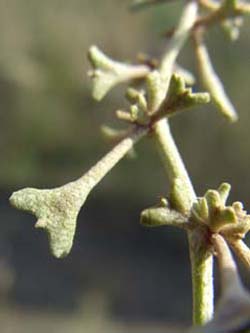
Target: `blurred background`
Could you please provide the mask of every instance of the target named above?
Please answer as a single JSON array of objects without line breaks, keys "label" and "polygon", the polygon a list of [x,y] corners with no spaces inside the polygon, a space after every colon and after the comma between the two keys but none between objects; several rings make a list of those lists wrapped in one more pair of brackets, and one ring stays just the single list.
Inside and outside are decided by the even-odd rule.
[{"label": "blurred background", "polygon": [[[49,254],[46,233],[34,229],[35,218],[11,208],[7,202],[11,192],[23,187],[53,187],[77,178],[111,147],[102,137],[99,126],[103,123],[124,126],[113,119],[115,110],[127,106],[124,97],[125,86],[117,87],[100,104],[92,100],[90,83],[86,73],[89,68],[86,56],[89,47],[95,44],[115,59],[134,60],[139,51],[158,57],[167,43],[161,35],[176,23],[182,6],[181,1],[134,14],[128,11],[129,0],[42,0],[0,0],[0,134],[1,156],[0,179],[0,329],[2,333],[59,332],[115,333],[130,332],[161,332],[177,323],[184,325],[191,323],[191,284],[186,237],[181,231],[162,228],[148,230],[139,225],[140,210],[156,204],[160,195],[167,195],[168,185],[162,166],[150,138],[143,140],[136,148],[138,158],[123,160],[102,182],[90,196],[79,217],[76,237],[72,253],[64,260],[56,260]],[[207,188],[216,188],[223,180],[232,183],[231,200],[242,200],[246,207],[250,206],[249,92],[250,80],[249,32],[250,20],[246,20],[239,40],[233,44],[219,28],[214,28],[208,39],[209,49],[217,71],[223,79],[226,88],[239,113],[240,121],[231,126],[211,107],[193,110],[171,120],[172,130],[198,194],[202,195]],[[178,62],[196,73],[195,63],[191,45],[187,45]]]}]

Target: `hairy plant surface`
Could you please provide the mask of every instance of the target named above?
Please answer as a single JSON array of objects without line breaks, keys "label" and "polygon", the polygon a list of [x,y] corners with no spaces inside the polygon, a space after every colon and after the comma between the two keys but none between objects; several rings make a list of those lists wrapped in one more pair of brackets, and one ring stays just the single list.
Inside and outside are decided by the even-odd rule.
[{"label": "hairy plant surface", "polygon": [[[177,25],[167,33],[166,48],[161,58],[156,60],[146,55],[128,63],[115,60],[108,56],[96,46],[90,46],[88,57],[92,68],[89,72],[93,87],[93,98],[100,102],[117,84],[129,82],[125,95],[130,105],[128,110],[120,109],[115,112],[116,117],[127,125],[127,129],[120,130],[104,126],[103,130],[107,137],[117,144],[91,168],[79,178],[65,185],[52,189],[26,188],[13,193],[10,199],[11,204],[17,208],[34,214],[37,218],[36,227],[43,228],[47,231],[52,254],[57,258],[61,258],[69,254],[72,247],[77,224],[77,217],[81,208],[92,190],[113,167],[126,155],[131,152],[137,142],[145,136],[151,137],[160,154],[170,184],[167,196],[154,206],[146,209],[141,214],[141,224],[147,227],[164,226],[173,226],[184,230],[188,237],[193,287],[193,325],[204,325],[200,328],[187,328],[184,332],[237,332],[250,328],[250,296],[241,284],[235,264],[228,246],[232,248],[239,259],[250,269],[250,250],[243,241],[250,228],[250,217],[244,209],[241,202],[226,204],[231,187],[228,183],[223,183],[216,189],[208,189],[204,196],[200,197],[196,195],[193,185],[171,133],[169,119],[180,113],[211,102],[225,119],[232,123],[238,120],[238,115],[224,88],[222,83],[213,66],[206,43],[206,37],[212,26],[221,26],[232,40],[236,40],[239,36],[242,21],[250,12],[250,6],[247,2],[239,0],[191,0],[183,2],[183,9]],[[204,91],[199,92],[193,87],[195,80],[192,74],[177,63],[177,58],[188,40],[192,44],[194,55],[197,61],[198,76]],[[217,308],[214,314],[213,256],[218,256],[222,294]],[[163,0],[134,0],[131,9],[136,10],[167,2]]]}]

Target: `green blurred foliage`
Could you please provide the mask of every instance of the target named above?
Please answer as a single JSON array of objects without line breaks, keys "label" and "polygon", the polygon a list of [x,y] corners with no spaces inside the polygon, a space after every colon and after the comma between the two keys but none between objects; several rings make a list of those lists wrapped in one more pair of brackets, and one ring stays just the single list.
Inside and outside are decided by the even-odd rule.
[{"label": "green blurred foliage", "polygon": [[[127,12],[129,1],[105,0],[75,0],[68,2],[56,0],[50,1],[13,0],[7,1],[1,0],[0,5],[0,86],[1,116],[0,129],[1,154],[0,183],[2,187],[43,186],[53,186],[77,178],[109,148],[100,135],[99,126],[104,123],[112,123],[118,126],[123,125],[113,120],[114,110],[127,106],[123,94],[123,87],[114,89],[103,102],[97,103],[91,99],[90,84],[86,74],[89,67],[86,58],[87,49],[93,44],[97,44],[108,54],[117,59],[133,60],[138,52],[142,51],[159,57],[166,43],[162,33],[173,27],[178,17],[182,3],[178,2],[134,14]],[[249,31],[250,23],[246,21],[240,39],[232,44],[218,27],[214,28],[209,38],[209,47],[215,66],[239,112],[240,120],[236,125],[228,125],[212,107],[202,108],[181,115],[171,121],[174,133],[187,167],[200,195],[209,187],[215,187],[224,180],[232,183],[235,196],[247,202],[250,157],[248,139],[249,118],[248,113],[249,95],[248,91],[249,81],[248,69],[249,59]],[[103,188],[99,191],[130,192],[155,200],[155,196],[167,193],[167,183],[157,155],[148,138],[137,148],[138,160],[125,160],[103,183]],[[180,58],[180,63],[195,71],[195,62],[193,58],[192,45],[188,44]],[[134,182],[141,185],[135,188]]]}]

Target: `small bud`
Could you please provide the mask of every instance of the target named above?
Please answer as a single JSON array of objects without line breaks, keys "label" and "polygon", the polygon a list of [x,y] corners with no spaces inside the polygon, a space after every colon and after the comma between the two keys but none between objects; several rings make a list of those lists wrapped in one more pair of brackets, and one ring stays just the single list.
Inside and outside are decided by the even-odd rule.
[{"label": "small bud", "polygon": [[175,210],[171,209],[167,207],[154,207],[144,210],[141,214],[140,223],[145,226],[150,227],[162,226],[166,225],[175,226],[182,228],[187,228],[188,218]]},{"label": "small bud", "polygon": [[184,80],[186,85],[187,85],[191,86],[195,84],[196,80],[194,75],[188,70],[177,64],[175,64],[174,69],[174,73],[175,73],[179,76],[181,76]]},{"label": "small bud", "polygon": [[210,215],[215,213],[214,212],[214,211],[220,208],[221,208],[222,204],[221,198],[218,192],[219,191],[213,190],[208,190],[205,194],[205,196],[204,196],[207,202],[209,213]]},{"label": "small bud", "polygon": [[225,208],[218,211],[217,214],[215,212],[214,216],[210,218],[210,224],[209,224],[211,231],[216,232],[222,231],[224,227],[230,226],[231,229],[232,227],[232,225],[237,223],[237,218],[234,211],[232,207],[225,207]]},{"label": "small bud", "polygon": [[243,18],[241,17],[235,17],[233,18],[229,18],[225,20],[221,23],[221,25],[225,32],[229,37],[232,41],[236,41],[239,37],[240,33],[240,29],[243,23]]},{"label": "small bud", "polygon": [[209,216],[208,205],[206,199],[203,197],[199,198],[198,198],[196,202],[193,203],[193,206],[191,212],[193,217],[194,217],[193,219],[199,223],[206,223],[206,220],[207,222]]},{"label": "small bud", "polygon": [[147,103],[145,95],[145,93],[143,90],[139,91],[135,89],[130,87],[131,88],[128,88],[126,93],[126,97],[131,104],[137,104],[140,109],[144,112],[147,112]]},{"label": "small bud", "polygon": [[210,102],[210,97],[208,93],[193,93],[191,88],[186,88],[184,78],[175,73],[172,75],[169,88],[167,95],[160,108],[155,114],[155,118],[161,118],[165,116],[170,116],[178,112],[195,107],[201,104],[205,104]]},{"label": "small bud", "polygon": [[225,238],[226,238],[232,241],[233,240],[238,240],[243,239],[250,229],[250,217],[247,213],[243,208],[243,204],[239,202],[235,202],[234,204],[233,202],[232,208],[233,208],[236,220],[236,223],[232,224],[233,225],[224,226],[221,232]]},{"label": "small bud", "polygon": [[230,242],[238,240],[244,238],[246,234],[250,229],[250,217],[244,209],[243,211],[243,205],[239,202],[235,202],[230,206],[226,206],[226,201],[229,195],[230,190],[231,186],[227,183],[222,183],[217,190],[208,190],[203,198],[199,198],[193,205],[191,212],[192,219],[198,223],[204,223],[209,227],[212,232],[216,233],[220,233]]},{"label": "small bud", "polygon": [[118,130],[106,125],[102,125],[101,128],[101,133],[103,134],[104,138],[108,140],[109,141],[113,142],[117,142],[119,141],[128,135],[128,130]]},{"label": "small bud", "polygon": [[133,115],[129,112],[122,110],[117,110],[116,113],[117,118],[124,121],[131,123],[133,123],[135,121],[135,117],[133,117]]},{"label": "small bud", "polygon": [[218,190],[217,190],[220,196],[222,203],[225,205],[229,195],[230,194],[231,186],[229,183],[223,183],[219,186]]},{"label": "small bud", "polygon": [[165,208],[169,207],[169,203],[167,199],[168,198],[162,197],[160,197],[159,207],[164,208]]},{"label": "small bud", "polygon": [[150,121],[150,118],[148,112],[148,105],[145,94],[144,90],[139,91],[135,89],[130,87],[131,88],[128,88],[126,93],[126,97],[130,103],[131,103],[129,112],[120,111],[120,110],[116,113],[118,118],[126,121],[134,123],[138,125],[148,125]]}]

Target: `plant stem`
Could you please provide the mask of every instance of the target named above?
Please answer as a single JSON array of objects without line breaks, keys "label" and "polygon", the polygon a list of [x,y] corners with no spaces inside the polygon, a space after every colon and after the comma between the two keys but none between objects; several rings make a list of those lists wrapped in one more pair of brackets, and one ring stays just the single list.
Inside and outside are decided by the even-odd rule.
[{"label": "plant stem", "polygon": [[184,9],[179,22],[178,26],[168,44],[161,62],[160,71],[164,79],[168,80],[171,73],[177,57],[180,51],[188,37],[191,30],[192,29],[197,17],[197,13],[198,7],[197,2],[192,0],[188,2]]},{"label": "plant stem", "polygon": [[224,294],[231,295],[234,293],[238,294],[238,295],[242,293],[242,286],[238,272],[237,267],[232,255],[226,242],[221,235],[217,235],[213,237],[213,242],[218,259],[221,278],[223,285],[221,285],[222,293]]},{"label": "plant stem", "polygon": [[248,270],[250,269],[250,250],[248,246],[241,240],[231,241],[229,239],[229,243],[233,250],[237,255]]},{"label": "plant stem", "polygon": [[[198,325],[203,325],[212,318],[213,314],[213,258],[210,251],[210,244],[206,245],[206,236],[202,229],[188,231],[188,236],[192,276],[193,300],[193,324]],[[175,208],[179,210],[180,212],[188,214],[196,197],[193,187],[183,162],[174,141],[168,125],[168,121],[160,120],[155,128],[155,136],[166,171],[170,180],[172,189],[171,190],[172,197],[171,198],[174,202]]]},{"label": "plant stem", "polygon": [[210,250],[210,246],[206,246],[206,239],[204,234],[202,230],[198,230],[194,231],[189,231],[188,234],[189,248],[191,264],[192,274],[193,302],[193,325],[203,325],[212,319],[214,310],[214,298],[213,275],[213,257]]},{"label": "plant stem", "polygon": [[[204,230],[195,229],[192,231],[188,231],[189,248],[190,254],[192,278],[193,298],[193,323],[196,325],[203,325],[212,318],[213,314],[213,259],[209,249],[211,245],[206,245]],[[171,183],[171,199],[176,209],[183,213],[190,214],[190,210],[194,201],[197,199],[191,182],[181,157],[179,153],[169,128],[167,120],[161,120],[154,125],[154,134],[163,162]],[[197,1],[189,1],[186,5],[182,14],[179,25],[169,44],[165,55],[162,60],[160,71],[164,85],[164,91],[160,94],[159,100],[156,104],[159,108],[168,89],[170,79],[175,61],[181,49],[189,35],[197,16]]]},{"label": "plant stem", "polygon": [[80,178],[76,182],[80,187],[83,183],[85,188],[88,183],[88,187],[91,191],[102,179],[118,162],[120,160],[133,148],[134,144],[148,132],[148,127],[136,127],[132,129],[130,134],[119,142],[114,148],[103,157],[86,173]]},{"label": "plant stem", "polygon": [[[179,152],[174,141],[169,125],[168,121],[163,119],[156,123],[155,128],[155,137],[161,156],[163,163],[167,173],[170,180],[170,185],[173,191],[174,198],[170,198],[175,202],[172,202],[177,210],[188,215],[193,203],[197,199],[192,185],[185,167]],[[175,200],[175,191],[177,191],[177,197]],[[178,191],[177,187],[181,187],[180,191]]]}]

